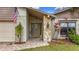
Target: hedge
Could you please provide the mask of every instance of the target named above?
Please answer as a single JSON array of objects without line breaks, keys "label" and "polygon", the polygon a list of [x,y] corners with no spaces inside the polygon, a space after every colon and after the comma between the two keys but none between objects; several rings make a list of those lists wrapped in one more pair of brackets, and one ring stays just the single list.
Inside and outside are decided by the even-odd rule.
[{"label": "hedge", "polygon": [[79,35],[75,34],[74,30],[70,29],[72,30],[68,31],[68,36],[71,41],[77,44],[79,44]]}]

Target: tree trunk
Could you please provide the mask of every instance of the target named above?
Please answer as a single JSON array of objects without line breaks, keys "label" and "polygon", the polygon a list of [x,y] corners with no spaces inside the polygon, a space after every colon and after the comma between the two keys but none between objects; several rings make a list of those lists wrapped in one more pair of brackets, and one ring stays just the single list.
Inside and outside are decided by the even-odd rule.
[{"label": "tree trunk", "polygon": [[21,43],[21,33],[19,36],[19,43]]}]

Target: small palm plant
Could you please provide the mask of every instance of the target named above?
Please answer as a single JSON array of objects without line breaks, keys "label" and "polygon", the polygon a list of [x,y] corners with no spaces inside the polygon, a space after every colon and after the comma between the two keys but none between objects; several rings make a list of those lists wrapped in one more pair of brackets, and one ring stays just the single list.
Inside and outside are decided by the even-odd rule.
[{"label": "small palm plant", "polygon": [[19,39],[19,43],[21,43],[21,39],[23,31],[23,28],[20,22],[16,27],[15,29],[16,33],[16,35]]}]

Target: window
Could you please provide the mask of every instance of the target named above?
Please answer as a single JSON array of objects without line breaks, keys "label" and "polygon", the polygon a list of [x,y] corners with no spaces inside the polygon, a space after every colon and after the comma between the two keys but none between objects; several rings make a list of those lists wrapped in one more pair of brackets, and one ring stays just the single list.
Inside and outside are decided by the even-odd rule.
[{"label": "window", "polygon": [[68,23],[68,26],[71,27],[75,27],[75,23]]},{"label": "window", "polygon": [[63,27],[67,27],[67,23],[61,23],[60,26]]},{"label": "window", "polygon": [[60,24],[61,28],[60,34],[63,36],[66,36],[67,32],[67,23],[62,23]]},{"label": "window", "polygon": [[68,30],[69,32],[72,28],[75,32],[76,33],[75,29],[76,25],[75,23],[68,23]]},{"label": "window", "polygon": [[73,29],[75,31],[76,24],[74,23],[76,22],[63,22],[59,25],[61,26],[60,35],[65,36],[67,36],[67,32],[71,29]]}]

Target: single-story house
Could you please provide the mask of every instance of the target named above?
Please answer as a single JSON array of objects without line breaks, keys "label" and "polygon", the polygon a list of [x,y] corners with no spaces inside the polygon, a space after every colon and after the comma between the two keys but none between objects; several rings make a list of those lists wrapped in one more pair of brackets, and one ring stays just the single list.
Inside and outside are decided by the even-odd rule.
[{"label": "single-story house", "polygon": [[[54,14],[56,17],[54,21],[53,19],[53,24],[57,25],[55,26],[54,27],[54,31],[51,33],[55,34],[53,35],[53,39],[65,39],[69,36],[68,35],[67,31],[72,28],[74,31],[75,29],[76,34],[78,34],[79,36],[79,7],[69,7],[71,8],[64,9],[59,11]],[[56,26],[58,26],[59,30],[57,32],[55,29]]]},{"label": "single-story house", "polygon": [[50,20],[52,20],[56,17],[53,15],[51,15],[40,11],[36,9],[34,9],[30,7],[26,8],[27,7],[0,7],[0,42],[18,42],[19,38],[18,40],[15,34],[15,28],[20,22],[23,27],[22,39],[21,42],[26,42],[28,40],[32,40],[33,38],[38,40],[39,37],[41,40],[48,42],[46,41],[51,41],[52,37],[52,21]]}]

